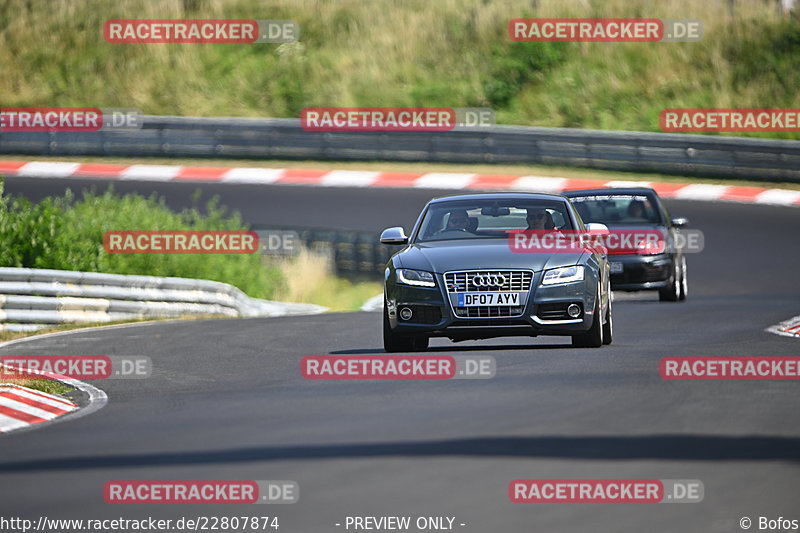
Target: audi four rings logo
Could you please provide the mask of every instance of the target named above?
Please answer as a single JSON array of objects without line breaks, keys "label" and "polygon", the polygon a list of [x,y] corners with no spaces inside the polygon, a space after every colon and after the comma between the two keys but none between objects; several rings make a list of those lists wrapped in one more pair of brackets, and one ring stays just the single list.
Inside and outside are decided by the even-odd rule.
[{"label": "audi four rings logo", "polygon": [[506,277],[502,275],[474,275],[471,280],[472,285],[478,287],[482,287],[503,286],[506,282]]}]

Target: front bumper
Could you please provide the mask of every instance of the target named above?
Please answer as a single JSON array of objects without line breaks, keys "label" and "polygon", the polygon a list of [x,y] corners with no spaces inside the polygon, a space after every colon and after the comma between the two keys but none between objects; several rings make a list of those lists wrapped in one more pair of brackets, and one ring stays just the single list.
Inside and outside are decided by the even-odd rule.
[{"label": "front bumper", "polygon": [[[415,287],[394,283],[386,283],[387,312],[391,329],[396,333],[450,338],[454,340],[481,339],[507,336],[574,335],[586,332],[592,324],[597,292],[597,281],[587,268],[587,277],[582,281],[563,285],[539,286],[542,272],[535,272],[520,316],[495,316],[480,318],[457,317],[449,294],[446,290],[443,274],[436,274],[437,287],[432,288]],[[561,312],[570,304],[577,304],[581,310],[580,316],[574,319]],[[408,320],[404,316],[403,309],[411,310],[411,316]]]},{"label": "front bumper", "polygon": [[623,272],[617,273],[612,272],[610,278],[612,290],[628,291],[655,290],[670,286],[674,267],[673,257],[668,254],[646,255],[624,254],[626,255],[609,255],[609,263],[618,263],[622,265]]}]

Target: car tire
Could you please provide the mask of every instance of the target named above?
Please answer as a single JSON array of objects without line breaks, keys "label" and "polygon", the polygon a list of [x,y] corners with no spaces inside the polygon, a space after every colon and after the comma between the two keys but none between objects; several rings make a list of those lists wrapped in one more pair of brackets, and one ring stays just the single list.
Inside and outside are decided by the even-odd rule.
[{"label": "car tire", "polygon": [[603,336],[602,343],[604,345],[610,345],[613,340],[613,320],[612,316],[611,301],[609,297],[609,300],[606,312],[606,321],[603,327],[602,338]]},{"label": "car tire", "polygon": [[588,331],[582,334],[572,336],[572,347],[593,348],[601,347],[603,344],[603,335],[604,329],[600,315],[600,288],[598,284],[598,291],[594,308],[592,325]]},{"label": "car tire", "polygon": [[410,351],[426,351],[429,347],[429,337],[421,336],[413,337],[412,350]]},{"label": "car tire", "polygon": [[675,263],[674,271],[670,285],[663,289],[659,289],[659,300],[661,301],[674,302],[680,300],[681,274],[677,263]]},{"label": "car tire", "polygon": [[680,301],[685,301],[688,295],[688,278],[686,261],[685,257],[682,257],[681,270],[681,284],[679,298]]},{"label": "car tire", "polygon": [[391,330],[386,306],[384,304],[383,319],[383,338],[384,350],[389,353],[423,351],[427,350],[429,343],[429,338],[424,336],[398,335]]}]

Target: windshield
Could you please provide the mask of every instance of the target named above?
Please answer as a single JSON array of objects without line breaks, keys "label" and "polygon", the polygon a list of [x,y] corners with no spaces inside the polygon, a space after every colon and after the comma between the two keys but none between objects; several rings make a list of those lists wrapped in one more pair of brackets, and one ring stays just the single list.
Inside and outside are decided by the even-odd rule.
[{"label": "windshield", "polygon": [[645,195],[593,195],[570,198],[570,199],[584,223],[601,223],[609,225],[630,224],[658,224],[662,222],[661,216],[649,197]]},{"label": "windshield", "polygon": [[511,199],[505,200],[481,199],[433,203],[427,210],[419,230],[416,242],[425,242],[441,240],[507,238],[509,232],[530,229],[549,230],[574,229],[566,203],[555,200],[527,200]]}]

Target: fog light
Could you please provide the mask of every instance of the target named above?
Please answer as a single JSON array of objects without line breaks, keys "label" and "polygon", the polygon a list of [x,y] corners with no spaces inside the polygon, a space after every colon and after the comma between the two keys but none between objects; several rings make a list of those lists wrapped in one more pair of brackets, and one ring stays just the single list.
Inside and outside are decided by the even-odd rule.
[{"label": "fog light", "polygon": [[575,318],[579,317],[581,313],[581,309],[579,305],[575,304],[570,304],[567,309],[567,313],[570,317]]},{"label": "fog light", "polygon": [[407,321],[411,319],[413,315],[413,314],[412,310],[408,307],[403,307],[400,311],[400,318],[403,320]]}]

